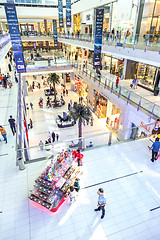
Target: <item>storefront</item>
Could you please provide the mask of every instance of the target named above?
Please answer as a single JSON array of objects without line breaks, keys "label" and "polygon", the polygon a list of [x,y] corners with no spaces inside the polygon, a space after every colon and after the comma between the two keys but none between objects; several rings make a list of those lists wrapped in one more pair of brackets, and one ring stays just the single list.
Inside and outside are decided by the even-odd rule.
[{"label": "storefront", "polygon": [[92,65],[93,65],[94,53],[94,51],[89,50],[88,53],[88,63]]},{"label": "storefront", "polygon": [[73,19],[74,29],[74,33],[79,35],[81,32],[81,13],[77,13],[79,14],[74,14]]},{"label": "storefront", "polygon": [[110,129],[108,130],[115,131],[119,129],[119,127],[120,109],[118,108],[110,102],[107,98],[108,97],[102,96],[104,95],[100,93],[95,90],[94,89],[93,104],[93,111],[98,118],[106,118],[106,126]]},{"label": "storefront", "polygon": [[104,70],[105,70],[110,73],[114,75],[118,75],[120,78],[123,74],[124,60],[125,59],[118,59],[110,55],[106,55],[105,53],[104,58]]},{"label": "storefront", "polygon": [[142,20],[141,19],[140,35],[141,41],[146,41],[148,38],[149,37],[150,42],[159,42],[160,26],[160,0],[153,0],[151,1],[145,0],[143,11]]}]

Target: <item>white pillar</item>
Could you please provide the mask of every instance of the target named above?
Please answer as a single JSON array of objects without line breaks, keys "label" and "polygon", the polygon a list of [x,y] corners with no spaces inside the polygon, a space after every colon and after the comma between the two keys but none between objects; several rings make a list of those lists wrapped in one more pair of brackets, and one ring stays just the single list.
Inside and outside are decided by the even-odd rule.
[{"label": "white pillar", "polygon": [[127,59],[124,59],[124,64],[123,71],[123,75],[122,80],[125,79],[126,71],[127,67],[126,69],[127,65]]}]

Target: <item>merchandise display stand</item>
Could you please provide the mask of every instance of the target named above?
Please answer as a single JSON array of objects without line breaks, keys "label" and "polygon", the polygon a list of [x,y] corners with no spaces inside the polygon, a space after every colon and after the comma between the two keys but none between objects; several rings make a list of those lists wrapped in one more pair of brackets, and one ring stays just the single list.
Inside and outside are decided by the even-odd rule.
[{"label": "merchandise display stand", "polygon": [[[40,176],[35,180],[35,184],[33,189],[29,197],[30,200],[33,201],[52,212],[56,212],[66,199],[69,193],[69,188],[73,185],[76,178],[80,178],[83,172],[82,171],[82,167],[78,166],[75,151],[73,153],[68,150],[66,151],[62,150],[51,162]],[[81,158],[82,160],[83,156],[81,153]]]}]

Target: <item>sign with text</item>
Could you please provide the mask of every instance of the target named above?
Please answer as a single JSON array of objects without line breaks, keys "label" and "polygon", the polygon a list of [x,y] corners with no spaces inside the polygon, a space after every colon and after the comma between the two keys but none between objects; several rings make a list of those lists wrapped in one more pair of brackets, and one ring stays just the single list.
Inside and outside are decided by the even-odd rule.
[{"label": "sign with text", "polygon": [[93,66],[98,68],[100,67],[101,55],[102,39],[103,22],[104,14],[104,9],[96,9],[96,19],[95,34],[94,51],[94,59]]},{"label": "sign with text", "polygon": [[54,42],[54,46],[57,47],[58,46],[58,42],[57,29],[57,20],[53,20],[53,30]]},{"label": "sign with text", "polygon": [[16,67],[18,73],[26,72],[24,61],[23,52],[22,44],[21,40],[21,36],[20,36],[18,23],[16,11],[15,4],[13,3],[4,3],[4,4],[8,25],[11,41],[14,55]]},{"label": "sign with text", "polygon": [[71,27],[71,0],[66,0],[66,27]]},{"label": "sign with text", "polygon": [[58,9],[59,23],[59,27],[63,27],[63,1],[62,0],[58,0]]}]

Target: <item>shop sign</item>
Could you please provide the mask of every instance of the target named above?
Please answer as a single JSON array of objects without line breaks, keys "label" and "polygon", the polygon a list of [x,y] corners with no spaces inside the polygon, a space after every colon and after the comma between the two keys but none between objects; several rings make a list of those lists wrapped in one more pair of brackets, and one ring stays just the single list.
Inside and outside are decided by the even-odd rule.
[{"label": "shop sign", "polygon": [[154,124],[152,122],[151,124],[146,126],[142,120],[140,126],[145,129],[148,133],[152,134],[153,126],[149,126]]},{"label": "shop sign", "polygon": [[104,14],[104,9],[96,9],[96,19],[95,34],[94,51],[94,55],[93,66],[96,67],[100,67],[101,55],[102,39],[103,22]]},{"label": "shop sign", "polygon": [[57,29],[57,20],[53,20],[53,28],[54,42],[54,46],[57,47],[58,43]]},{"label": "shop sign", "polygon": [[71,0],[66,0],[66,27],[71,27]]},{"label": "shop sign", "polygon": [[59,23],[59,27],[63,27],[63,1],[62,0],[58,0],[58,9]]},{"label": "shop sign", "polygon": [[24,62],[23,51],[22,45],[21,38],[19,31],[19,27],[17,17],[15,5],[14,3],[4,3],[4,4],[8,25],[11,41],[14,55],[16,67],[18,73],[26,72],[25,66]]}]

